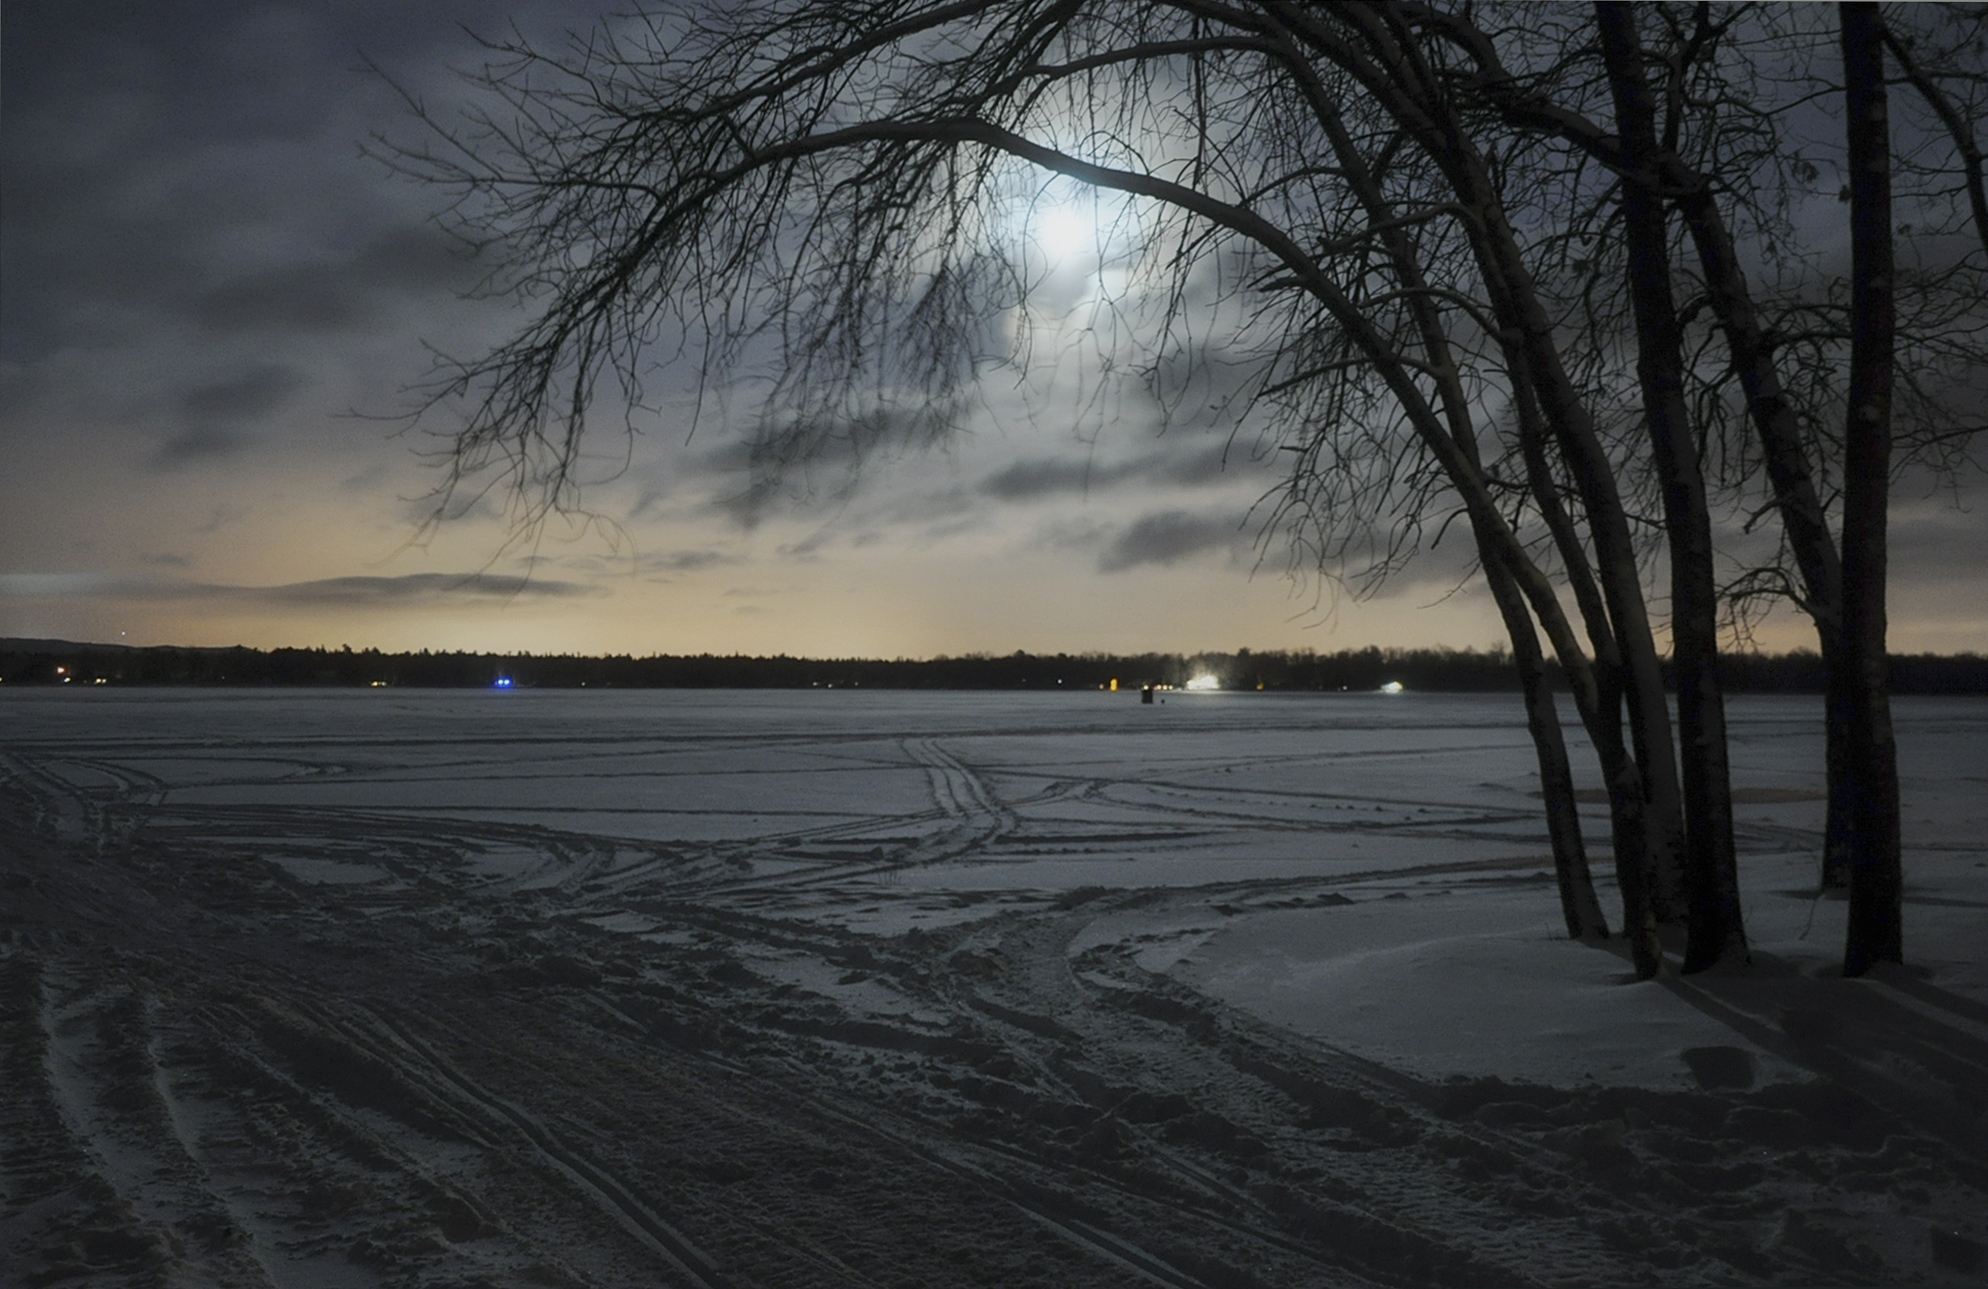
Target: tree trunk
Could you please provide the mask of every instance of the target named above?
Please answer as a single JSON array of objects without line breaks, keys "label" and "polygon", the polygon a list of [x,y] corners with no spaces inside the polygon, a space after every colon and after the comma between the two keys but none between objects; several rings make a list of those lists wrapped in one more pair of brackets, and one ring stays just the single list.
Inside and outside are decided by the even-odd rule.
[{"label": "tree trunk", "polygon": [[1617,481],[1590,414],[1562,365],[1552,326],[1495,191],[1479,160],[1461,148],[1446,159],[1461,201],[1480,215],[1472,224],[1486,284],[1501,320],[1516,333],[1543,419],[1563,453],[1581,500],[1595,557],[1594,569],[1621,657],[1621,691],[1644,799],[1638,813],[1646,838],[1648,873],[1644,883],[1653,915],[1664,922],[1681,913],[1682,819],[1669,711],[1645,603],[1638,562]]},{"label": "tree trunk", "polygon": [[1844,974],[1859,976],[1876,963],[1902,961],[1902,871],[1896,751],[1889,706],[1886,647],[1886,530],[1891,441],[1890,409],[1895,331],[1888,111],[1883,62],[1883,19],[1876,4],[1839,5],[1844,70],[1852,245],[1850,378],[1846,430],[1843,548],[1843,676],[1852,689],[1842,697],[1848,714],[1846,765],[1851,775],[1849,912]]},{"label": "tree trunk", "polygon": [[1835,631],[1824,642],[1825,692],[1825,755],[1827,800],[1823,849],[1818,880],[1819,892],[1847,893],[1850,887],[1856,808],[1854,800],[1857,772],[1851,737],[1858,686],[1843,658],[1840,617]]},{"label": "tree trunk", "polygon": [[1486,580],[1506,626],[1523,691],[1529,728],[1538,760],[1543,803],[1554,860],[1557,886],[1569,938],[1587,941],[1607,939],[1609,931],[1593,882],[1584,846],[1572,774],[1543,653],[1526,605],[1510,571],[1505,567],[1495,541],[1478,539]]},{"label": "tree trunk", "polygon": [[1717,611],[1712,534],[1704,484],[1685,400],[1682,334],[1672,289],[1666,218],[1655,188],[1658,151],[1654,109],[1632,7],[1605,1],[1594,6],[1626,162],[1620,185],[1629,293],[1638,336],[1638,369],[1647,428],[1662,489],[1671,566],[1673,651],[1677,689],[1686,848],[1688,939],[1683,969],[1688,972],[1747,961],[1736,867],[1725,721],[1717,665]]},{"label": "tree trunk", "polygon": [[[1781,384],[1768,337],[1750,297],[1747,280],[1707,178],[1667,150],[1661,173],[1690,230],[1704,277],[1707,301],[1726,335],[1733,365],[1763,449],[1764,462],[1788,541],[1802,577],[1801,607],[1814,619],[1828,673],[1839,675],[1842,587],[1838,551],[1811,473],[1800,427]],[[1479,85],[1510,123],[1522,130],[1548,129],[1607,165],[1619,166],[1621,140],[1532,90],[1504,70],[1488,38],[1466,17],[1424,14],[1424,21],[1440,22],[1492,72]],[[1826,717],[1830,795],[1823,865],[1825,886],[1846,872],[1849,802],[1845,733],[1848,713],[1833,700]],[[1981,232],[1988,242],[1988,216],[1982,217]]]},{"label": "tree trunk", "polygon": [[[1521,682],[1540,771],[1542,794],[1562,911],[1572,939],[1605,939],[1608,933],[1585,852],[1571,770],[1539,640],[1502,533],[1475,506],[1471,508],[1473,530],[1487,582],[1507,629]],[[1459,381],[1448,334],[1425,277],[1423,264],[1340,114],[1339,104],[1320,84],[1306,82],[1315,115],[1328,135],[1348,182],[1379,233],[1403,285],[1409,292],[1411,309],[1458,460],[1469,465],[1469,474],[1451,473],[1461,492],[1477,486],[1481,461],[1474,428],[1474,403]]]},{"label": "tree trunk", "polygon": [[[1589,571],[1573,521],[1562,506],[1546,449],[1546,433],[1520,354],[1512,353],[1507,361],[1514,374],[1514,404],[1520,445],[1534,502],[1553,536],[1593,648],[1591,692],[1574,687],[1576,705],[1600,765],[1609,796],[1612,847],[1623,910],[1624,935],[1630,939],[1640,975],[1654,975],[1661,965],[1658,901],[1651,894],[1649,803],[1642,773],[1624,741],[1622,660],[1601,594]],[[1569,665],[1563,648],[1563,666]]]},{"label": "tree trunk", "polygon": [[[1456,116],[1455,104],[1421,56],[1408,13],[1390,6],[1345,4],[1308,11],[1303,24],[1311,46],[1369,89],[1403,134],[1430,159],[1469,218],[1462,221],[1505,345],[1514,358],[1514,380],[1534,385],[1545,425],[1561,449],[1582,501],[1613,638],[1622,650],[1621,693],[1627,700],[1635,757],[1611,758],[1608,746],[1597,745],[1610,786],[1618,872],[1622,877],[1626,929],[1640,976],[1661,972],[1663,958],[1651,918],[1651,874],[1664,869],[1666,888],[1680,858],[1682,829],[1668,711],[1628,521],[1610,463],[1588,409],[1564,369],[1553,328],[1487,163]],[[1559,623],[1559,607],[1550,591],[1542,597],[1529,576],[1521,584],[1542,624]],[[1345,22],[1356,38],[1344,41],[1326,29],[1327,22]],[[1558,637],[1554,644],[1564,661],[1580,652]],[[1502,518],[1491,508],[1483,521],[1502,527]]]},{"label": "tree trunk", "polygon": [[1820,879],[1825,890],[1848,887],[1853,767],[1847,740],[1856,683],[1846,666],[1843,645],[1843,565],[1816,489],[1794,410],[1788,400],[1734,248],[1708,184],[1696,176],[1678,203],[1691,233],[1706,282],[1708,300],[1727,337],[1728,346],[1763,452],[1763,459],[1789,545],[1802,580],[1802,606],[1815,624],[1827,678],[1825,729],[1828,802]]}]

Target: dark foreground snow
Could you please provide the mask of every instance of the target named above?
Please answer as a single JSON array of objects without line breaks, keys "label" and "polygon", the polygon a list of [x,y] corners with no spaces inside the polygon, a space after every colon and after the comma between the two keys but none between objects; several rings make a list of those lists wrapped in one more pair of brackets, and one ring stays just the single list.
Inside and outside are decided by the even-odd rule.
[{"label": "dark foreground snow", "polygon": [[1834,976],[1842,906],[1809,898],[1821,789],[1816,703],[1736,700],[1734,738],[1755,969],[1727,979],[1631,983],[1618,956],[1561,941],[1522,721],[1510,697],[1182,695],[1150,708],[1124,695],[70,692],[0,694],[0,1283],[26,1285],[746,1286],[1979,1283],[1988,1277],[1988,918],[1988,702],[1903,702],[1910,968],[1851,983]]}]

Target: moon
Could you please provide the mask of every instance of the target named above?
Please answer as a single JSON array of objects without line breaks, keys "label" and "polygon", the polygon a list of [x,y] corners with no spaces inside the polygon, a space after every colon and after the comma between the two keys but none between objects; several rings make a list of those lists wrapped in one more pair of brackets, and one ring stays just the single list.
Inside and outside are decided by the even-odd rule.
[{"label": "moon", "polygon": [[1096,254],[1098,240],[1098,229],[1093,213],[1074,202],[1062,202],[1039,210],[1033,222],[1035,240],[1052,262],[1061,262],[1086,253]]}]

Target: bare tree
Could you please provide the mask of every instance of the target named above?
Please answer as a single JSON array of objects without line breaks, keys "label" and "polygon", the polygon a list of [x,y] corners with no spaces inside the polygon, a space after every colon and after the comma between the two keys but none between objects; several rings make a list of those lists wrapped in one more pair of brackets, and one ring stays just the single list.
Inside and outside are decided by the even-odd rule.
[{"label": "bare tree", "polygon": [[[1445,371],[1447,332],[1406,231],[1420,221],[1457,222],[1450,203],[1406,211],[1386,234],[1387,117],[1367,103],[1357,141],[1333,106],[1347,76],[1311,51],[1287,14],[1171,6],[1138,13],[1044,4],[902,5],[876,10],[805,9],[741,23],[648,17],[554,55],[499,41],[479,81],[505,106],[393,157],[404,169],[456,189],[469,236],[494,243],[516,273],[505,285],[543,300],[531,325],[507,346],[452,370],[447,391],[472,400],[454,447],[452,485],[500,466],[527,517],[564,504],[597,382],[613,376],[635,402],[645,350],[683,335],[702,338],[706,370],[777,354],[768,451],[801,456],[836,436],[855,445],[942,430],[950,402],[986,358],[986,319],[1029,298],[1024,264],[992,214],[1045,172],[1145,199],[1143,229],[1164,332],[1195,308],[1195,275],[1211,265],[1265,289],[1252,318],[1266,433],[1296,442],[1307,504],[1320,501],[1317,448],[1344,449],[1341,426],[1314,418],[1372,396],[1361,415],[1377,448],[1392,417],[1436,467],[1393,477],[1370,493],[1355,487],[1326,518],[1339,533],[1394,517],[1388,552],[1411,550],[1432,487],[1461,495],[1522,658],[1539,657],[1523,604],[1544,616],[1563,661],[1584,676],[1588,664],[1474,458],[1467,394]],[[1601,933],[1543,666],[1527,672],[1571,931]],[[1347,167],[1375,159],[1363,189],[1313,163],[1334,150]],[[1403,288],[1381,299],[1364,273],[1370,250]],[[1350,240],[1304,244],[1352,211]],[[1623,839],[1635,888],[1640,843]]]},{"label": "bare tree", "polygon": [[[1722,436],[1728,383],[1736,383],[1757,436],[1754,451],[1739,451],[1727,486],[1746,490],[1764,476],[1794,567],[1751,570],[1737,585],[1788,593],[1813,617],[1830,679],[1826,721],[1830,803],[1823,861],[1826,885],[1847,884],[1862,864],[1896,875],[1896,785],[1884,706],[1883,649],[1869,638],[1883,631],[1883,488],[1894,460],[1871,439],[1873,417],[1900,387],[1913,393],[1910,458],[1948,469],[1974,429],[1941,374],[1981,368],[1979,267],[1970,258],[1923,261],[1905,278],[1888,259],[1879,272],[1877,238],[1895,216],[1857,215],[1857,189],[1845,186],[1859,258],[1849,298],[1830,298],[1805,258],[1775,249],[1794,232],[1741,176],[1775,170],[1812,184],[1818,168],[1780,143],[1782,121],[1840,96],[1853,116],[1844,86],[1808,64],[1832,31],[1816,11],[1678,6],[1598,7],[1618,110],[1610,129],[1564,66],[1545,75],[1514,73],[1492,36],[1454,11],[1430,18],[1430,29],[1471,53],[1475,74],[1461,92],[1473,93],[1512,127],[1561,140],[1620,178],[1623,250],[1642,334],[1646,416],[1654,430],[1680,415],[1671,394],[1679,376],[1700,391],[1689,403],[1699,455],[1716,460],[1734,444]],[[1878,12],[1859,20],[1857,41],[1895,50],[1933,121],[1919,125],[1913,151],[1914,219],[1929,238],[1983,235],[1988,205],[1969,117],[1959,106],[1983,87],[1975,13],[1956,11],[1961,31],[1942,40],[1902,38]],[[1693,292],[1727,350],[1721,363],[1701,341],[1681,371],[1660,277],[1681,276],[1677,264],[1658,272],[1668,211],[1674,211],[1697,255]],[[1677,646],[1681,718],[1692,721],[1692,677],[1709,657],[1700,574],[1693,589],[1675,579],[1695,553],[1672,524],[1673,637]],[[1735,887],[1703,858],[1704,829],[1694,829],[1694,921],[1712,930],[1737,908]],[[1759,266],[1779,256],[1794,266],[1792,289],[1763,310]],[[1687,801],[1707,807],[1705,744],[1686,736]],[[1639,25],[1663,34],[1663,50],[1646,56],[1633,51]],[[1651,457],[1669,498],[1678,481],[1660,445]],[[1832,408],[1856,408],[1841,439],[1826,433]],[[1899,11],[1916,34],[1927,34],[1929,9]],[[1868,127],[1852,140],[1868,157],[1882,140]],[[1841,546],[1828,521],[1832,503],[1840,509]],[[1888,178],[1900,170],[1888,153],[1881,164]],[[1650,359],[1666,374],[1651,389]],[[1753,23],[1742,43],[1731,32],[1740,23]],[[1944,134],[1946,150],[1926,145]],[[1687,965],[1709,961],[1693,950]]]},{"label": "bare tree", "polygon": [[1739,896],[1723,701],[1718,674],[1718,606],[1711,521],[1697,440],[1686,399],[1684,340],[1670,261],[1670,231],[1657,172],[1660,150],[1657,110],[1634,10],[1618,0],[1604,0],[1595,6],[1596,25],[1613,98],[1624,171],[1618,185],[1628,288],[1638,339],[1637,365],[1653,464],[1661,483],[1670,557],[1672,634],[1682,755],[1683,801],[1687,833],[1690,915],[1685,971],[1741,962],[1748,957]]},{"label": "bare tree", "polygon": [[[1848,602],[1808,424],[1802,421],[1721,200],[1753,183],[1760,157],[1737,148],[1714,103],[1761,64],[1729,51],[1731,22],[1708,7],[1580,12],[1552,6],[1177,0],[1128,7],[1071,0],[851,0],[753,10],[635,14],[550,52],[499,39],[473,76],[487,108],[384,156],[453,194],[460,229],[505,267],[496,285],[530,302],[529,320],[510,342],[444,370],[438,395],[464,401],[445,488],[505,486],[526,524],[573,503],[578,455],[600,390],[636,409],[655,362],[692,361],[706,377],[753,368],[769,390],[755,451],[773,464],[943,437],[985,366],[1026,356],[999,340],[998,320],[1027,311],[1039,287],[1018,213],[1055,181],[1121,196],[1131,285],[1111,305],[1145,341],[1149,372],[1211,347],[1250,376],[1235,404],[1268,443],[1290,449],[1291,481],[1267,512],[1306,551],[1371,584],[1413,555],[1438,518],[1465,517],[1524,679],[1570,934],[1601,933],[1539,634],[1562,665],[1606,782],[1625,929],[1642,975],[1662,968],[1658,923],[1689,912],[1688,969],[1744,959],[1717,663],[1714,551],[1703,468],[1723,409],[1690,318],[1716,323],[1832,673],[1852,677],[1838,624]],[[1653,546],[1636,535],[1643,505],[1662,506],[1684,734],[1682,790],[1644,577]],[[1913,71],[1956,118],[1943,59]],[[1620,291],[1635,325],[1598,304],[1594,292]],[[1240,319],[1210,342],[1202,321],[1225,310]],[[1759,48],[1786,61],[1789,37],[1768,30]],[[1850,770],[1831,752],[1832,803]]]},{"label": "bare tree", "polygon": [[1900,820],[1896,752],[1888,700],[1885,603],[1895,321],[1889,113],[1884,71],[1884,21],[1875,4],[1840,4],[1852,243],[1851,298],[1851,359],[1846,402],[1843,591],[1843,615],[1838,684],[1846,688],[1840,703],[1849,716],[1848,755],[1858,765],[1850,812],[1850,902],[1844,971],[1859,976],[1879,961],[1902,961]]},{"label": "bare tree", "polygon": [[[1641,972],[1654,972],[1662,960],[1655,925],[1675,908],[1680,831],[1675,767],[1659,668],[1644,601],[1637,555],[1613,467],[1587,403],[1570,377],[1559,329],[1508,209],[1501,176],[1484,141],[1460,114],[1445,72],[1418,31],[1418,11],[1398,5],[1346,5],[1289,17],[1311,56],[1342,71],[1431,170],[1443,210],[1466,245],[1466,270],[1448,283],[1449,297],[1475,300],[1481,326],[1496,339],[1484,360],[1497,364],[1517,406],[1531,502],[1546,520],[1552,546],[1580,606],[1593,663],[1564,630],[1554,638],[1560,661],[1581,680],[1574,690],[1609,786],[1618,879],[1624,901],[1624,920]],[[1546,458],[1556,451],[1579,512],[1578,520],[1563,506],[1559,476]],[[1558,605],[1531,601],[1549,635],[1555,635]],[[1625,699],[1630,747],[1623,746]]]},{"label": "bare tree", "polygon": [[[1570,768],[1537,632],[1527,606],[1524,582],[1541,580],[1538,572],[1512,546],[1507,534],[1484,515],[1483,478],[1473,400],[1463,384],[1454,341],[1425,261],[1428,252],[1410,232],[1430,222],[1427,204],[1414,207],[1415,217],[1404,218],[1404,205],[1391,199],[1345,122],[1339,102],[1287,35],[1282,41],[1287,63],[1307,88],[1312,113],[1325,134],[1358,216],[1340,244],[1348,248],[1370,241],[1411,318],[1420,358],[1433,385],[1449,441],[1428,444],[1454,487],[1479,499],[1468,507],[1486,578],[1511,640],[1535,746],[1563,913],[1570,937],[1606,938],[1607,930],[1587,864]],[[1302,469],[1294,473],[1288,502],[1311,503],[1337,472],[1324,475]],[[1572,637],[1564,620],[1554,620],[1563,641]],[[1326,386],[1333,392],[1351,387],[1344,380]]]}]

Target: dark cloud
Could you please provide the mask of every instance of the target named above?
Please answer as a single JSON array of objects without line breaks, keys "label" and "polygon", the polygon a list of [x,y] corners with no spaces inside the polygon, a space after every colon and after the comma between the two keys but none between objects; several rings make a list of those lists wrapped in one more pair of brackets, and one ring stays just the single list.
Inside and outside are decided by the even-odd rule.
[{"label": "dark cloud", "polygon": [[262,587],[166,581],[101,574],[0,574],[0,598],[37,598],[112,597],[159,601],[216,600],[257,602],[294,606],[400,607],[415,603],[434,603],[472,599],[557,599],[605,595],[606,591],[580,583],[505,575],[424,573],[395,576],[349,576]]},{"label": "dark cloud", "polygon": [[230,503],[223,503],[215,506],[204,523],[193,530],[197,535],[211,535],[246,518],[250,511],[245,507]]},{"label": "dark cloud", "polygon": [[711,507],[743,531],[753,531],[763,521],[781,495],[779,484],[768,481],[757,481],[737,491],[717,496],[711,503]]},{"label": "dark cloud", "polygon": [[485,598],[568,598],[606,594],[597,588],[574,582],[491,574],[456,574],[424,573],[392,577],[354,576],[309,581],[265,588],[228,588],[235,594],[299,604],[398,604],[414,601],[472,597]]},{"label": "dark cloud", "polygon": [[206,327],[224,333],[281,329],[310,332],[341,329],[363,321],[367,311],[351,282],[330,266],[304,263],[259,271],[231,279],[203,293],[192,303],[191,314]]},{"label": "dark cloud", "polygon": [[674,505],[693,507],[711,503],[711,492],[737,490],[751,477],[749,454],[743,443],[722,438],[715,448],[701,438],[694,444],[686,442],[679,426],[673,419],[631,461],[622,478],[633,494],[621,518],[632,520],[663,513]]},{"label": "dark cloud", "polygon": [[245,0],[10,0],[6,7],[5,78],[8,99],[17,104],[86,104],[114,93],[143,103],[147,110],[129,125],[170,140],[197,137],[242,140],[307,137],[323,127],[327,105],[366,85],[389,91],[357,70],[362,56],[374,56],[390,68],[424,65],[441,50],[460,51],[462,23],[499,35],[513,16],[531,26],[564,25],[592,9],[542,0],[458,0],[440,5],[358,0],[301,4]]},{"label": "dark cloud", "polygon": [[1230,460],[1232,448],[1225,442],[1198,448],[1188,453],[1156,459],[1147,474],[1152,480],[1186,487],[1211,486],[1233,480],[1237,474]]},{"label": "dark cloud", "polygon": [[1208,551],[1230,549],[1240,534],[1234,517],[1202,516],[1177,509],[1144,515],[1117,536],[1101,554],[1097,566],[1100,572],[1118,572],[1144,565],[1170,566]]},{"label": "dark cloud", "polygon": [[544,568],[600,579],[604,584],[609,579],[633,575],[659,582],[673,581],[677,575],[743,562],[740,555],[707,549],[680,549],[671,551],[614,551],[609,553],[549,556],[540,553],[519,557],[515,566],[529,570]]},{"label": "dark cloud", "polygon": [[194,387],[178,396],[185,425],[181,432],[166,441],[151,458],[153,468],[171,470],[235,455],[250,445],[254,439],[238,425],[279,410],[296,391],[309,383],[305,377],[290,367],[264,363],[233,378]]},{"label": "dark cloud", "polygon": [[117,595],[160,584],[140,579],[127,579],[104,573],[0,573],[0,600],[25,600],[87,598]]},{"label": "dark cloud", "polygon": [[283,365],[267,364],[253,368],[234,378],[193,388],[181,396],[182,409],[191,416],[229,420],[254,418],[276,410],[295,392],[309,382],[301,373]]},{"label": "dark cloud", "polygon": [[[100,340],[104,331],[145,330],[149,320],[128,311],[183,311],[208,276],[198,261],[231,253],[230,226],[266,222],[271,206],[312,185],[288,182],[272,193],[267,156],[216,174],[211,143],[321,128],[347,59],[314,59],[302,32],[266,30],[292,6],[174,2],[81,5],[18,0],[6,7],[0,138],[6,173],[5,316],[8,353],[31,358],[66,342]],[[244,27],[265,29],[261,44],[233,38]]]},{"label": "dark cloud", "polygon": [[977,489],[984,495],[1011,501],[1030,501],[1057,496],[1099,494],[1125,485],[1156,484],[1178,487],[1209,487],[1232,481],[1237,476],[1229,461],[1230,447],[1226,442],[1209,445],[1170,439],[1153,442],[1142,455],[1129,462],[1099,462],[1091,459],[1029,458],[1021,460],[983,479]]},{"label": "dark cloud", "polygon": [[358,473],[340,480],[337,486],[344,492],[366,495],[370,495],[380,492],[382,485],[391,477],[391,472],[385,464],[376,464]]},{"label": "dark cloud", "polygon": [[1099,468],[1092,463],[1049,458],[1023,459],[984,479],[978,487],[983,494],[1006,500],[1031,500],[1050,496],[1083,492],[1108,486],[1121,472]]},{"label": "dark cloud", "polygon": [[352,260],[348,272],[361,282],[423,297],[439,290],[462,290],[474,286],[483,272],[467,249],[429,225],[388,230],[369,242]]},{"label": "dark cloud", "polygon": [[1948,583],[1976,577],[1988,560],[1988,535],[1974,510],[1939,496],[1893,499],[1888,536],[1888,573],[1894,585],[1922,582]]},{"label": "dark cloud", "polygon": [[807,560],[815,558],[823,548],[831,542],[833,535],[826,529],[819,529],[797,542],[785,544],[778,547],[778,553],[785,558],[801,560]]},{"label": "dark cloud", "polygon": [[132,211],[102,173],[61,158],[29,153],[11,137],[0,157],[5,176],[5,237],[0,239],[0,265],[7,287],[0,295],[0,338],[10,359],[25,362],[48,355],[68,343],[91,343],[146,332],[159,314],[177,311],[198,290],[203,273],[189,251],[192,238],[178,208]]},{"label": "dark cloud", "polygon": [[738,557],[710,550],[685,550],[668,553],[643,556],[640,561],[644,572],[692,572],[719,565],[738,563]]},{"label": "dark cloud", "polygon": [[165,442],[150,459],[155,469],[173,470],[234,455],[248,445],[251,440],[238,432],[223,426],[204,424],[191,427]]},{"label": "dark cloud", "polygon": [[191,305],[191,316],[213,331],[231,333],[277,329],[310,333],[355,328],[375,319],[383,297],[408,296],[431,299],[445,292],[468,290],[479,280],[481,270],[441,234],[430,228],[400,228],[381,233],[345,262],[304,262],[259,269],[226,280],[200,293]]},{"label": "dark cloud", "polygon": [[750,443],[741,438],[728,438],[701,450],[686,454],[680,468],[699,475],[721,476],[748,473],[753,469],[753,455]]},{"label": "dark cloud", "polygon": [[300,4],[252,0],[9,1],[0,51],[0,164],[4,167],[6,236],[0,239],[0,342],[9,358],[27,363],[67,346],[162,338],[188,317],[219,335],[250,335],[269,330],[314,334],[375,323],[379,299],[475,285],[477,269],[453,254],[448,237],[407,213],[413,194],[356,153],[369,130],[407,123],[407,111],[390,84],[362,68],[363,50],[418,90],[439,85],[439,63],[466,45],[460,22],[500,33],[514,13],[530,28],[564,22],[576,5],[557,0],[460,0],[436,6],[366,0]]},{"label": "dark cloud", "polygon": [[751,444],[743,439],[728,439],[708,449],[680,454],[682,458],[667,474],[644,479],[639,513],[645,513],[692,481],[710,481],[716,488],[704,502],[707,508],[741,530],[752,531],[763,521],[785,491],[778,479],[766,477],[756,471]]},{"label": "dark cloud", "polygon": [[893,464],[947,443],[960,422],[961,401],[915,408],[885,405],[851,412],[823,412],[765,420],[745,438],[726,442],[693,458],[693,473],[704,473],[721,481],[706,506],[742,529],[753,530],[777,508],[794,514],[849,506],[876,476],[888,474]]}]

